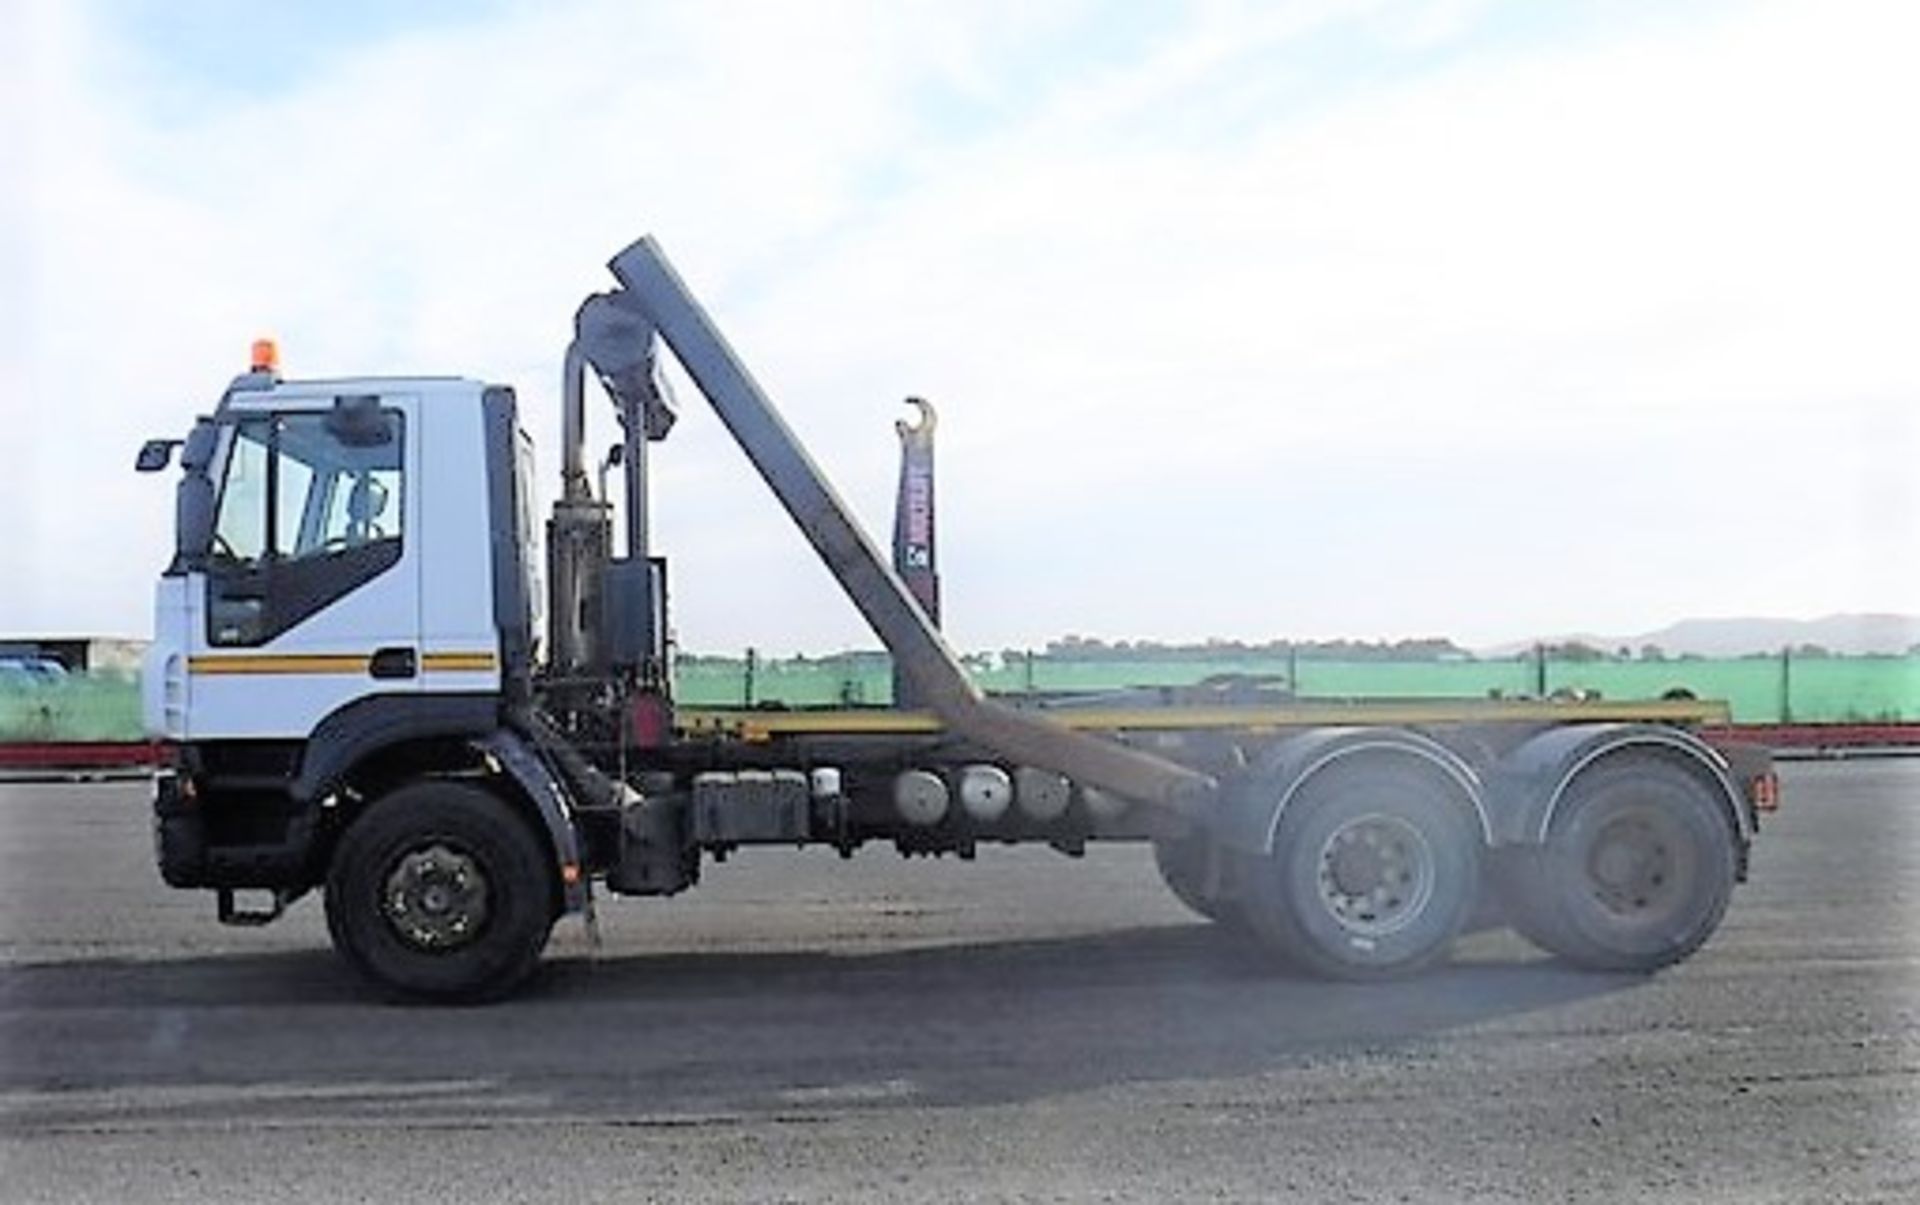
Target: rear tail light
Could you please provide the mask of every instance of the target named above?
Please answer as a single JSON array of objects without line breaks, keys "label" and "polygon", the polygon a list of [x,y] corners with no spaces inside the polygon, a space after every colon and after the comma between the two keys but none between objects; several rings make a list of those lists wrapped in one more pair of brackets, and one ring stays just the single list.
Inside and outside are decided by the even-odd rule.
[{"label": "rear tail light", "polygon": [[1756,811],[1770,813],[1778,810],[1781,800],[1778,776],[1772,770],[1749,778],[1747,793],[1749,800]]}]

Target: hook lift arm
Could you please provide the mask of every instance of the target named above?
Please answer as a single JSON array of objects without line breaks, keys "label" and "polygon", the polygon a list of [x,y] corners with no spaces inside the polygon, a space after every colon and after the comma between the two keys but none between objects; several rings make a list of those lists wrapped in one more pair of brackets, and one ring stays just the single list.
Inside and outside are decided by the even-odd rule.
[{"label": "hook lift arm", "polygon": [[[1213,778],[1116,741],[1073,731],[1033,711],[1015,709],[983,697],[929,618],[841,500],[650,235],[617,254],[608,266],[623,288],[604,297],[605,304],[645,317],[633,330],[643,338],[656,332],[674,353],[735,440],[912,683],[918,698],[957,734],[1012,761],[1054,771],[1083,784],[1190,815],[1206,812],[1219,787]],[[602,363],[596,348],[587,351],[603,381],[626,413],[640,411],[653,390],[650,351],[631,347],[621,363]],[[922,423],[930,430],[934,416],[924,409]]]}]

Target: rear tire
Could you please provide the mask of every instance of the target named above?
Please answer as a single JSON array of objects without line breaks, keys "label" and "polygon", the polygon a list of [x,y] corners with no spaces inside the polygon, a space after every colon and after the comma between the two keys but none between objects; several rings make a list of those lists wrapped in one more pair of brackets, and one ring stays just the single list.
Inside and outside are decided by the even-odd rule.
[{"label": "rear tire", "polygon": [[1245,918],[1235,899],[1224,888],[1225,873],[1210,874],[1209,859],[1216,855],[1207,836],[1202,832],[1174,841],[1155,841],[1154,846],[1155,865],[1170,892],[1190,910],[1207,920],[1229,927],[1244,927]]},{"label": "rear tire", "polygon": [[1706,941],[1724,916],[1737,875],[1737,846],[1723,805],[1700,779],[1669,761],[1635,758],[1585,772],[1567,789],[1543,845],[1517,851],[1501,883],[1507,915],[1518,932],[1547,951],[1587,969],[1648,973],[1684,960]]},{"label": "rear tire", "polygon": [[1254,929],[1291,962],[1322,976],[1351,980],[1375,980],[1410,974],[1443,960],[1475,905],[1482,843],[1470,806],[1423,776],[1395,768],[1358,767],[1311,778],[1282,815],[1271,855],[1251,860],[1242,887],[1242,904]]},{"label": "rear tire", "polygon": [[365,978],[395,995],[439,1002],[476,1002],[500,998],[518,986],[534,970],[551,929],[558,883],[543,841],[509,804],[485,790],[455,782],[428,781],[406,786],[374,802],[346,832],[335,851],[326,885],[326,914],[335,949]]}]

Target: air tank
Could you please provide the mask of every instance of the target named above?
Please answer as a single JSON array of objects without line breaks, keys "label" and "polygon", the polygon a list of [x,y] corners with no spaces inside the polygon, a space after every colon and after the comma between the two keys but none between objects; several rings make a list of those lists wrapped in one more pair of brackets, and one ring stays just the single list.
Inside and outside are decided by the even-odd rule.
[{"label": "air tank", "polygon": [[1021,810],[1028,818],[1043,823],[1057,820],[1065,814],[1071,801],[1072,786],[1068,779],[1056,773],[1032,767],[1021,767],[1016,774],[1016,799]]},{"label": "air tank", "polygon": [[896,810],[902,819],[915,826],[927,827],[937,824],[946,817],[950,802],[948,786],[940,775],[926,770],[915,769],[903,772],[895,780],[893,793]]},{"label": "air tank", "polygon": [[964,767],[958,774],[958,793],[962,807],[970,818],[978,822],[991,823],[1002,818],[1013,801],[1014,789],[1012,779],[1005,770],[989,763]]}]

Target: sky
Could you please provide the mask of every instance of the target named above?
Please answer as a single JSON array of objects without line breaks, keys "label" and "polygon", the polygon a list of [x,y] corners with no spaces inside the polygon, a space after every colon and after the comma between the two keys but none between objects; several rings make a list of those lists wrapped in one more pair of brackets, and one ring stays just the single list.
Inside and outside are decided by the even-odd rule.
[{"label": "sky", "polygon": [[[872,533],[889,529],[903,396],[940,406],[940,550],[947,629],[963,649],[1026,648],[1066,634],[1167,640],[1447,636],[1473,647],[1566,631],[1639,633],[1683,617],[1920,610],[1920,157],[1911,152],[1920,10],[1903,3],[1149,2],[461,3],[262,5],[223,0],[12,0],[0,9],[0,404],[14,457],[0,473],[0,632],[143,634],[171,538],[171,483],[130,472],[141,439],[179,433],[212,405],[258,333],[278,337],[289,377],[447,372],[512,384],[554,479],[560,357],[580,298],[611,285],[604,262],[640,234],[653,232]],[[669,556],[680,644],[695,651],[824,651],[874,642],[688,383],[682,422],[656,456],[656,543]],[[612,439],[611,410],[594,399],[594,439]]]}]

